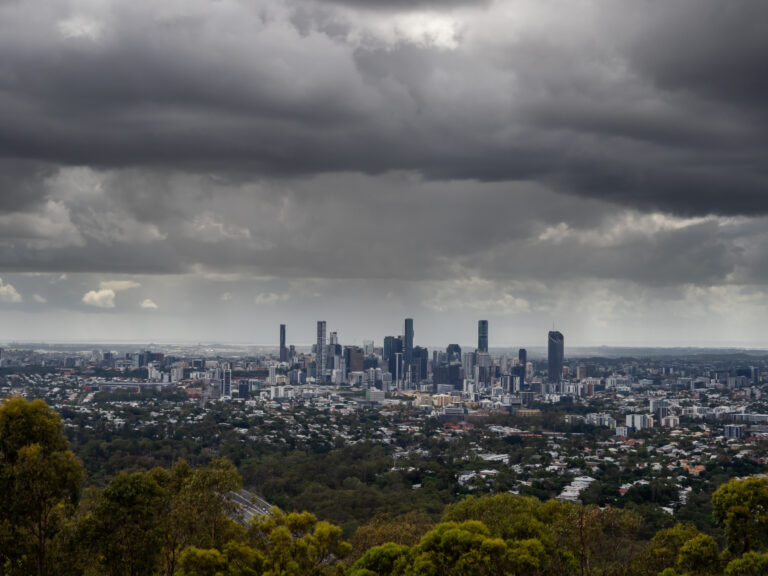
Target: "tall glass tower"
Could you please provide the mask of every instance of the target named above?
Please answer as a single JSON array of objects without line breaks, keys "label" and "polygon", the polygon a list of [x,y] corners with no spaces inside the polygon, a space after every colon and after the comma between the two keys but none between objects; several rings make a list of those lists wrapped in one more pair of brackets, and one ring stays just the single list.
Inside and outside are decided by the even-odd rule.
[{"label": "tall glass tower", "polygon": [[478,352],[488,352],[488,320],[479,320],[478,325]]},{"label": "tall glass tower", "polygon": [[324,380],[327,363],[326,329],[326,321],[317,321],[317,328],[316,359],[316,369],[317,373],[316,376],[317,380],[322,381]]},{"label": "tall glass tower", "polygon": [[550,382],[560,383],[562,379],[564,360],[564,337],[562,333],[558,331],[550,331],[548,335],[548,378]]},{"label": "tall glass tower", "polygon": [[280,338],[279,357],[281,362],[286,362],[288,359],[288,351],[286,347],[286,324],[280,324]]},{"label": "tall glass tower", "polygon": [[411,365],[413,361],[413,347],[414,337],[413,318],[406,318],[404,328],[404,362],[407,367]]}]

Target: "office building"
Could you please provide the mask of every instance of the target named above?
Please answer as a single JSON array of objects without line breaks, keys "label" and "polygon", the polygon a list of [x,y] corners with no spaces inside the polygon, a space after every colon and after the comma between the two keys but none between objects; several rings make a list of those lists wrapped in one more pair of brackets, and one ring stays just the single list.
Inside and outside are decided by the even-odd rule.
[{"label": "office building", "polygon": [[548,378],[550,382],[560,383],[562,379],[564,360],[564,335],[558,331],[550,331],[548,335]]},{"label": "office building", "polygon": [[470,379],[473,377],[475,361],[475,354],[471,352],[467,352],[462,355],[462,359],[463,377],[466,379]]},{"label": "office building", "polygon": [[446,350],[446,360],[449,364],[457,361],[461,362],[462,358],[462,354],[461,347],[457,344],[449,344]]},{"label": "office building", "polygon": [[316,360],[316,379],[319,381],[324,381],[327,364],[326,328],[326,321],[318,321],[317,324]]},{"label": "office building", "polygon": [[360,372],[364,371],[364,351],[362,348],[355,346],[349,346],[344,348],[344,358],[346,366],[348,372]]},{"label": "office building", "polygon": [[411,375],[413,384],[414,383],[427,379],[428,373],[428,349],[417,346],[418,347],[414,347],[412,367]]},{"label": "office building", "polygon": [[478,325],[478,345],[477,350],[481,353],[488,353],[488,320],[479,320]]},{"label": "office building", "polygon": [[225,397],[231,397],[231,393],[232,373],[231,369],[228,368],[223,371],[221,395]]},{"label": "office building", "polygon": [[399,373],[396,355],[403,352],[403,340],[398,337],[388,336],[384,338],[383,356],[383,360],[390,373],[394,376]]},{"label": "office building", "polygon": [[286,345],[286,325],[281,323],[280,328],[280,341],[279,356],[280,362],[288,362],[288,351]]},{"label": "office building", "polygon": [[406,318],[404,325],[404,340],[403,353],[405,365],[410,366],[413,361],[413,349],[414,337],[413,318]]}]

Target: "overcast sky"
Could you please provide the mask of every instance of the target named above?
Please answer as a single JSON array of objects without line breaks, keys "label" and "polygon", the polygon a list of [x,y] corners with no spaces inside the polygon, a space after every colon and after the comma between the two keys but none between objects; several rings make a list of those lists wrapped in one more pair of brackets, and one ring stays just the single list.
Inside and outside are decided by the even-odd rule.
[{"label": "overcast sky", "polygon": [[348,343],[402,333],[402,318],[414,317],[417,344],[476,343],[477,319],[489,319],[491,346],[543,346],[553,321],[571,345],[718,345],[768,347],[768,73],[768,4],[763,0],[423,0],[194,0],[72,1],[0,0],[0,340],[166,340],[276,343],[279,323],[287,323],[289,343],[310,344],[318,318]]}]

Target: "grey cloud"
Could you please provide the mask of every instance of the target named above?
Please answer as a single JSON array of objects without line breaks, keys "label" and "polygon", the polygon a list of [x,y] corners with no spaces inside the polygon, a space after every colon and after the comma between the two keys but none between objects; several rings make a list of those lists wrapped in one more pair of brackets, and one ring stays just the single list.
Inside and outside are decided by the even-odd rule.
[{"label": "grey cloud", "polygon": [[55,171],[55,167],[30,160],[15,158],[0,158],[0,213],[8,211],[24,210],[38,206],[47,194],[43,183],[46,177]]},{"label": "grey cloud", "polygon": [[[63,36],[57,28],[70,14],[53,7],[35,14],[23,4],[4,6],[0,37],[1,155],[51,163],[137,169],[213,171],[239,178],[306,175],[343,171],[379,174],[394,170],[412,170],[430,179],[495,181],[534,180],[555,186],[562,192],[604,198],[619,204],[686,213],[752,214],[768,211],[763,192],[768,181],[762,168],[767,143],[759,111],[738,105],[743,99],[725,89],[712,92],[701,75],[721,51],[723,39],[748,17],[752,25],[718,66],[759,78],[731,62],[761,53],[758,5],[741,2],[744,11],[724,7],[725,24],[701,55],[693,48],[675,51],[678,26],[691,31],[678,36],[696,47],[713,18],[694,18],[714,11],[713,4],[654,3],[641,10],[626,2],[619,7],[634,17],[630,42],[619,37],[630,25],[596,32],[552,14],[553,39],[538,32],[484,36],[482,28],[493,20],[494,5],[483,6],[467,20],[454,49],[424,45],[418,41],[371,39],[378,14],[351,19],[327,4],[318,12],[305,12],[300,26],[295,14],[313,4],[297,3],[291,8],[265,1],[257,8],[245,4],[224,10],[214,5],[191,3],[186,14],[168,14],[142,3],[115,7],[111,13],[95,15],[97,38]],[[733,76],[717,86],[738,84]]]},{"label": "grey cloud", "polygon": [[[521,0],[512,4],[445,2],[276,2],[213,3],[191,0],[181,9],[149,2],[72,8],[54,3],[0,3],[0,273],[24,298],[12,306],[14,315],[55,310],[61,323],[86,309],[81,297],[107,280],[136,280],[142,287],[116,297],[109,319],[119,324],[127,310],[147,314],[155,328],[212,306],[207,318],[227,318],[245,335],[255,320],[237,311],[260,304],[265,323],[285,312],[313,318],[319,305],[341,315],[375,304],[382,323],[411,309],[434,323],[437,337],[449,329],[441,310],[472,325],[472,315],[489,313],[532,328],[557,313],[579,325],[593,315],[595,331],[621,318],[645,334],[637,307],[660,304],[655,326],[680,303],[692,326],[707,328],[706,314],[723,319],[717,301],[732,298],[739,322],[760,310],[758,300],[768,282],[766,139],[762,75],[755,72],[764,45],[762,5],[739,1],[724,7],[712,2],[574,2],[578,18],[555,3]],[[69,273],[73,280],[52,284],[38,272]],[[139,307],[147,299],[159,305],[150,313]]]},{"label": "grey cloud", "polygon": [[321,4],[336,4],[345,5],[359,9],[390,10],[413,10],[426,8],[437,9],[442,9],[460,7],[484,7],[490,4],[492,0],[314,0]]},{"label": "grey cloud", "polygon": [[670,2],[656,2],[644,3],[621,14],[613,10],[614,23],[624,30],[633,30],[628,36],[631,58],[642,70],[661,85],[672,90],[692,91],[720,101],[734,108],[746,105],[756,108],[765,121],[764,103],[768,93],[768,81],[764,72],[765,55],[768,51],[768,7],[759,0],[736,0],[725,3],[714,0],[677,0]]},{"label": "grey cloud", "polygon": [[[474,275],[481,278],[555,282],[585,278],[620,279],[647,286],[686,284],[715,285],[747,280],[744,271],[768,249],[768,239],[755,221],[711,219],[689,222],[660,214],[652,216],[627,211],[617,205],[557,193],[533,183],[434,182],[407,173],[378,176],[339,174],[300,179],[263,180],[258,183],[219,181],[216,177],[158,173],[136,179],[135,171],[92,172],[81,180],[99,183],[97,196],[79,197],[68,191],[52,196],[65,204],[84,243],[78,246],[0,244],[0,269],[22,271],[120,272],[134,274],[190,274],[202,267],[213,272],[291,278],[306,277],[419,280],[443,280]],[[112,236],[105,236],[100,226],[94,233],[92,219],[81,217],[95,204],[110,222],[122,223]],[[139,185],[162,193],[162,202],[152,203],[151,198],[138,195],[133,204],[127,191]],[[69,178],[62,176],[51,180],[73,186]]]},{"label": "grey cloud", "polygon": [[604,228],[611,226],[610,215],[597,230],[577,229],[559,241],[531,241],[496,248],[474,258],[462,260],[462,266],[481,277],[505,277],[516,280],[535,281],[589,280],[593,279],[629,281],[641,286],[716,285],[730,283],[729,277],[744,261],[743,250],[735,243],[719,233],[717,222],[707,222],[676,230],[649,231],[641,234],[635,232],[606,243],[582,242],[585,235],[600,239],[610,235]]}]

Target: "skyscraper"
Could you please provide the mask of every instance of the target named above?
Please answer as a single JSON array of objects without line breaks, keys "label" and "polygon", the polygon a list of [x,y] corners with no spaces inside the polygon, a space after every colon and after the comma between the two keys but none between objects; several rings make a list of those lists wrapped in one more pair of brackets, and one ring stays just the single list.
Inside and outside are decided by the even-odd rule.
[{"label": "skyscraper", "polygon": [[461,347],[457,344],[449,344],[446,350],[447,362],[450,363],[456,361],[461,361],[462,356]]},{"label": "skyscraper", "polygon": [[318,381],[323,381],[325,377],[325,373],[327,364],[326,328],[326,321],[317,321],[316,366],[316,377]]},{"label": "skyscraper", "polygon": [[388,336],[384,338],[383,360],[386,365],[388,370],[396,381],[395,377],[398,372],[396,354],[402,353],[402,339],[398,337]]},{"label": "skyscraper", "polygon": [[406,318],[404,328],[404,362],[406,366],[410,366],[413,361],[413,347],[414,337],[413,318]]},{"label": "skyscraper", "polygon": [[462,356],[462,366],[465,379],[471,379],[473,378],[475,362],[475,354],[471,352],[465,352]]},{"label": "skyscraper", "polygon": [[225,397],[231,397],[232,370],[228,367],[223,370],[221,393],[221,395]]},{"label": "skyscraper", "polygon": [[413,360],[411,374],[413,383],[417,383],[422,380],[426,380],[428,375],[428,349],[417,346],[414,349]]},{"label": "skyscraper", "polygon": [[357,346],[346,346],[344,349],[344,354],[345,364],[348,372],[361,372],[364,368],[364,350]]},{"label": "skyscraper", "polygon": [[527,361],[527,350],[523,348],[520,348],[518,354],[519,367],[517,366],[516,374],[520,377],[520,385],[522,389],[525,384],[526,371]]},{"label": "skyscraper", "polygon": [[558,331],[550,331],[548,335],[548,378],[550,382],[560,383],[562,378],[564,359],[564,335]]},{"label": "skyscraper", "polygon": [[280,328],[280,341],[279,356],[280,362],[287,362],[288,358],[288,351],[286,347],[286,325],[281,323]]},{"label": "skyscraper", "polygon": [[478,352],[488,352],[488,320],[479,320],[478,325]]}]

